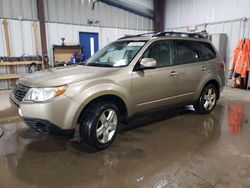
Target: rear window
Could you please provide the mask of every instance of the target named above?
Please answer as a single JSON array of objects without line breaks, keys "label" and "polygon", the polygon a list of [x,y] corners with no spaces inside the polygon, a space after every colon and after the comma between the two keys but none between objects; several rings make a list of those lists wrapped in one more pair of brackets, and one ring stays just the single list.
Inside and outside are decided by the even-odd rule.
[{"label": "rear window", "polygon": [[212,44],[199,42],[199,45],[198,46],[200,50],[204,61],[209,61],[207,60],[215,59],[216,57],[216,53],[211,45]]},{"label": "rear window", "polygon": [[184,64],[193,63],[201,61],[207,61],[216,58],[216,54],[212,46],[208,43],[200,42],[196,41],[182,40],[176,40],[175,43],[176,53],[175,60],[175,64]]}]

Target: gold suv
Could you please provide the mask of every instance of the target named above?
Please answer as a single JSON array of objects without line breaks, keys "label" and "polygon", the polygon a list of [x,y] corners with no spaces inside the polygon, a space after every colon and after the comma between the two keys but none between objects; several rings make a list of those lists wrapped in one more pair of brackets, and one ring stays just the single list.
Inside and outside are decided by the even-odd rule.
[{"label": "gold suv", "polygon": [[192,104],[196,112],[201,113],[210,113],[215,107],[220,94],[224,86],[224,63],[216,50],[206,36],[201,33],[190,33],[163,32],[151,35],[140,35],[121,38],[105,47],[94,55],[83,64],[51,69],[31,74],[19,79],[14,90],[10,96],[12,102],[17,106],[20,115],[29,126],[43,133],[48,133],[52,130],[75,130],[75,134],[79,132],[81,143],[90,149],[95,150],[100,150],[109,146],[115,138],[119,128],[119,123],[124,121],[136,114],[157,109],[164,107],[168,107],[179,104],[186,105]]}]

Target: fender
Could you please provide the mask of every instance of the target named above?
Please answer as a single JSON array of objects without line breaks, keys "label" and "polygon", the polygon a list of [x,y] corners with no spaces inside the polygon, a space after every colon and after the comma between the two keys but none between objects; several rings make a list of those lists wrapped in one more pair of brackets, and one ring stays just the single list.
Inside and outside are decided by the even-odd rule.
[{"label": "fender", "polygon": [[125,88],[121,87],[120,85],[113,83],[101,83],[99,84],[90,86],[90,87],[86,89],[77,96],[77,97],[73,99],[78,102],[79,105],[78,106],[76,112],[71,112],[75,114],[72,123],[72,128],[76,126],[77,122],[78,119],[82,111],[86,106],[88,104],[95,99],[102,96],[109,95],[113,95],[120,98],[125,103],[127,110],[128,116],[132,116],[131,115],[133,112],[129,110],[134,108],[132,108],[132,103],[131,99],[132,99],[130,92]]}]

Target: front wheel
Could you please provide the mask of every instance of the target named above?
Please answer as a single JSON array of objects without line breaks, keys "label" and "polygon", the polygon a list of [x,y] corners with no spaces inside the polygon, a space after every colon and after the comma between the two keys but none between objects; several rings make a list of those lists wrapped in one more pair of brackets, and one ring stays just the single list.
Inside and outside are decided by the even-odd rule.
[{"label": "front wheel", "polygon": [[118,131],[119,125],[119,111],[116,105],[112,103],[103,101],[104,102],[97,102],[93,104],[89,105],[89,106],[82,116],[82,120],[80,132],[81,137],[83,145],[89,150],[92,151],[96,151],[104,149],[108,147],[113,141]]},{"label": "front wheel", "polygon": [[214,109],[217,103],[218,97],[218,89],[212,84],[208,84],[203,90],[197,102],[193,105],[196,112],[202,114],[206,114],[211,113]]}]

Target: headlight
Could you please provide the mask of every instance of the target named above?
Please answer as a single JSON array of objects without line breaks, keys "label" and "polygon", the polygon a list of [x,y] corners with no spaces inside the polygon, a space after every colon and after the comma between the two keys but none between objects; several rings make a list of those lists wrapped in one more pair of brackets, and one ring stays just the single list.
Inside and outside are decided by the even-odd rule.
[{"label": "headlight", "polygon": [[67,87],[68,86],[59,86],[61,87],[49,88],[33,88],[29,89],[29,90],[25,96],[23,100],[24,101],[30,101],[41,102],[49,100],[64,93],[66,91]]}]

